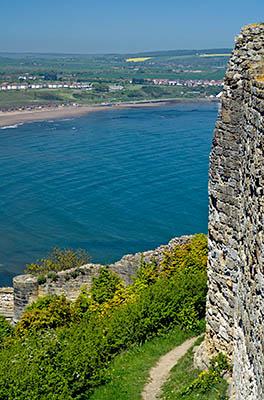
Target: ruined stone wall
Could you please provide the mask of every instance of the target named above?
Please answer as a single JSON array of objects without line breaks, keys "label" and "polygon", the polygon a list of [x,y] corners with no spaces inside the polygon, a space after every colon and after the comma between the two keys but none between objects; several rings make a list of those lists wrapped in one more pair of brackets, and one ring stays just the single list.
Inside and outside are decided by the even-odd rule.
[{"label": "ruined stone wall", "polygon": [[[56,274],[48,274],[45,278],[45,282],[40,282],[36,276],[30,275],[22,275],[16,276],[13,280],[13,284],[14,288],[7,288],[14,292],[13,301],[13,318],[16,323],[19,320],[27,305],[36,300],[38,297],[50,294],[54,294],[58,295],[65,294],[69,300],[74,301],[80,293],[81,288],[85,286],[89,289],[91,286],[92,278],[98,274],[102,265],[98,264],[87,264],[78,269],[74,269],[59,272]],[[167,245],[160,246],[154,250],[147,251],[142,253],[130,254],[123,256],[122,259],[113,264],[109,265],[110,269],[118,275],[125,284],[131,284],[136,271],[140,264],[141,258],[147,263],[151,262],[154,258],[158,264],[162,261],[164,252],[174,249],[176,245],[181,245],[190,241],[192,236],[182,236],[177,238],[173,238]],[[1,291],[0,294],[0,316],[5,314],[5,310],[2,314],[1,303]]]},{"label": "ruined stone wall", "polygon": [[14,307],[14,302],[13,300],[14,296],[13,292],[14,292],[13,288],[5,287],[1,287],[0,290],[0,315],[5,317],[6,319],[10,321],[13,319]]},{"label": "ruined stone wall", "polygon": [[74,301],[80,293],[82,287],[86,286],[89,290],[92,281],[92,277],[97,275],[101,266],[94,264],[89,264],[76,269],[72,269],[65,271],[58,272],[57,274],[51,274],[46,276],[44,282],[39,281],[38,277],[30,275],[21,275],[17,276],[13,279],[14,293],[14,321],[16,322],[19,320],[27,305],[37,300],[38,297],[52,294],[60,295],[65,294],[68,300]]},{"label": "ruined stone wall", "polygon": [[264,400],[263,382],[264,370],[264,270],[264,243],[263,239],[264,211],[264,64],[264,24],[254,24],[243,28],[241,34],[237,36],[234,49],[227,70],[221,104],[215,130],[210,161],[209,194],[210,202],[209,225],[209,257],[208,264],[209,286],[207,305],[207,331],[205,344],[208,353],[212,355],[220,351],[224,352],[233,363],[234,392],[236,400]]}]

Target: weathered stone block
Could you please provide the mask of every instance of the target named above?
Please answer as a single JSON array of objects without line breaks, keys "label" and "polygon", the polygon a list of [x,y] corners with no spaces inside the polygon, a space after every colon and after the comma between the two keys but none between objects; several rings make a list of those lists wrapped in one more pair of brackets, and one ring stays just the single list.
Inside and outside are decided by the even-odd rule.
[{"label": "weathered stone block", "polygon": [[263,119],[264,107],[264,79],[258,79],[261,70],[263,75],[264,43],[264,24],[253,25],[243,28],[241,33],[236,39],[235,49],[228,65],[222,99],[221,112],[218,116],[210,158],[209,193],[214,199],[210,199],[209,230],[208,283],[209,288],[207,300],[207,329],[205,347],[212,356],[219,351],[226,353],[234,366],[234,400],[263,400],[264,396],[263,376],[264,372],[264,321],[263,317],[264,301],[264,246],[263,241],[264,211],[263,191],[264,187],[264,153],[263,149],[264,125]]}]

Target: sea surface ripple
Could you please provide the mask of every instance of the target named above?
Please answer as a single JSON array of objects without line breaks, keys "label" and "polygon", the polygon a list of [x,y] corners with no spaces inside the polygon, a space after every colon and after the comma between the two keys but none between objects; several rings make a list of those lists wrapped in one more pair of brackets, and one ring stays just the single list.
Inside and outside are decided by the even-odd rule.
[{"label": "sea surface ripple", "polygon": [[208,201],[207,196],[208,162],[214,125],[217,115],[217,104],[205,103],[178,104],[167,106],[121,110],[113,109],[70,119],[37,122],[14,126],[10,129],[0,129],[0,286],[11,284],[12,275],[23,273],[24,265],[44,256],[54,246],[88,249],[94,262],[109,263],[121,258],[124,254],[147,250],[167,242],[174,236],[199,232],[207,232]]}]

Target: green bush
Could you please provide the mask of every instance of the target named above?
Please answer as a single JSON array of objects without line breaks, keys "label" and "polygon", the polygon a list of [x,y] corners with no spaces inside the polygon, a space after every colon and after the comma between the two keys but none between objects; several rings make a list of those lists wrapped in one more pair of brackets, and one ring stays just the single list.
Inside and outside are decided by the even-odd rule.
[{"label": "green bush", "polygon": [[84,317],[85,313],[88,318],[88,316],[89,308],[91,303],[90,299],[90,295],[88,291],[86,286],[85,286],[81,289],[81,293],[80,294],[74,303],[72,307],[75,321],[79,321]]},{"label": "green bush", "polygon": [[15,332],[17,336],[22,337],[33,335],[44,330],[70,324],[74,320],[71,304],[69,301],[67,301],[65,296],[48,295],[40,298],[29,306],[15,328]]},{"label": "green bush", "polygon": [[6,319],[2,316],[0,316],[0,347],[7,338],[13,335],[13,328]]},{"label": "green bush", "polygon": [[79,271],[80,270],[76,269],[70,272],[72,273],[70,274],[72,278],[75,278],[73,279],[77,278],[78,274],[79,276]]},{"label": "green bush", "polygon": [[90,293],[92,300],[93,300],[99,304],[105,302],[113,297],[121,281],[119,277],[110,270],[109,267],[101,267],[100,271],[98,276],[93,277],[91,290]]},{"label": "green bush", "polygon": [[56,281],[58,278],[57,274],[53,272],[49,272],[51,273],[48,273],[47,277],[53,281]]},{"label": "green bush", "polygon": [[46,276],[42,274],[38,276],[38,283],[39,285],[47,283],[46,282]]},{"label": "green bush", "polygon": [[61,249],[54,247],[52,252],[49,253],[47,257],[36,261],[36,263],[28,264],[26,266],[25,273],[27,274],[44,275],[51,272],[57,272],[73,268],[79,267],[90,262],[91,262],[91,258],[85,250],[80,249],[76,250],[70,249]]},{"label": "green bush", "polygon": [[142,254],[139,267],[136,273],[136,277],[134,279],[134,286],[141,285],[148,286],[155,282],[156,282],[159,277],[159,267],[156,262],[155,257],[151,263],[146,263],[143,258]]},{"label": "green bush", "polygon": [[164,258],[161,264],[161,270],[163,274],[168,277],[173,275],[180,270],[184,269],[188,271],[198,271],[202,273],[206,271],[207,265],[208,250],[207,241],[207,236],[204,234],[197,234],[192,238],[190,242],[181,246],[176,246],[172,251],[164,252]]},{"label": "green bush", "polygon": [[[220,382],[223,380],[224,374],[232,370],[232,368],[229,364],[225,355],[220,352],[215,358],[210,359],[210,365],[209,369],[200,373],[198,378],[194,380],[191,384],[183,389],[180,394],[184,399],[184,396],[192,393],[196,396],[196,393],[205,393],[209,391]],[[224,398],[228,398],[225,395]]]}]

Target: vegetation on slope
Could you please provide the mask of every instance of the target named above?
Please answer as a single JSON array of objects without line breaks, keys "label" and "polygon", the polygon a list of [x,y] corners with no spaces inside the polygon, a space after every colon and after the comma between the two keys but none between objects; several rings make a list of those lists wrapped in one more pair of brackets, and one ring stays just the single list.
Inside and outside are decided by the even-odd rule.
[{"label": "vegetation on slope", "polygon": [[170,331],[176,325],[193,332],[199,332],[199,320],[205,315],[206,283],[206,265],[207,243],[205,235],[196,235],[190,244],[184,245],[167,254],[161,266],[155,264],[147,265],[142,264],[133,285],[126,286],[106,268],[103,268],[99,277],[95,277],[90,295],[84,288],[76,302],[70,303],[63,297],[51,297],[40,299],[29,307],[24,316],[15,328],[15,333],[4,341],[0,355],[0,399],[16,400],[33,399],[88,399],[95,387],[106,381],[109,364],[114,357],[124,350],[145,342],[154,337]]},{"label": "vegetation on slope", "polygon": [[[215,369],[211,367],[211,371],[202,371],[193,368],[193,346],[172,369],[169,380],[163,385],[163,391],[161,397],[164,400],[227,400],[226,392],[227,390],[227,383],[222,377],[222,373],[230,369],[225,359],[219,370]],[[201,344],[202,339],[199,339],[195,345]],[[219,360],[222,356],[218,356],[217,360]]]},{"label": "vegetation on slope", "polygon": [[159,359],[163,355],[170,351],[177,346],[190,337],[195,334],[191,331],[184,330],[179,327],[175,327],[171,332],[157,337],[141,345],[135,346],[131,349],[120,354],[115,359],[110,365],[106,383],[106,384],[97,387],[91,397],[91,400],[115,400],[119,399],[134,400],[142,400],[141,393],[147,380],[151,368]]},{"label": "vegetation on slope", "polygon": [[[158,361],[160,357],[179,345],[189,337],[193,335],[191,331],[182,330],[176,327],[168,334],[157,337],[143,345],[137,346],[117,356],[110,366],[106,384],[102,385],[95,389],[90,398],[92,400],[114,400],[118,399],[135,400],[142,400],[141,394],[148,378],[150,369]],[[191,348],[179,361],[171,371],[170,378],[163,386],[163,391],[160,397],[164,400],[193,400],[194,398],[198,400],[226,400],[227,382],[222,378],[223,372],[227,371],[229,367],[226,361],[223,364],[223,356],[218,356],[217,360],[220,361],[220,368],[211,367],[211,371],[203,371],[193,368],[193,348],[201,343],[203,339],[199,338]]]}]

